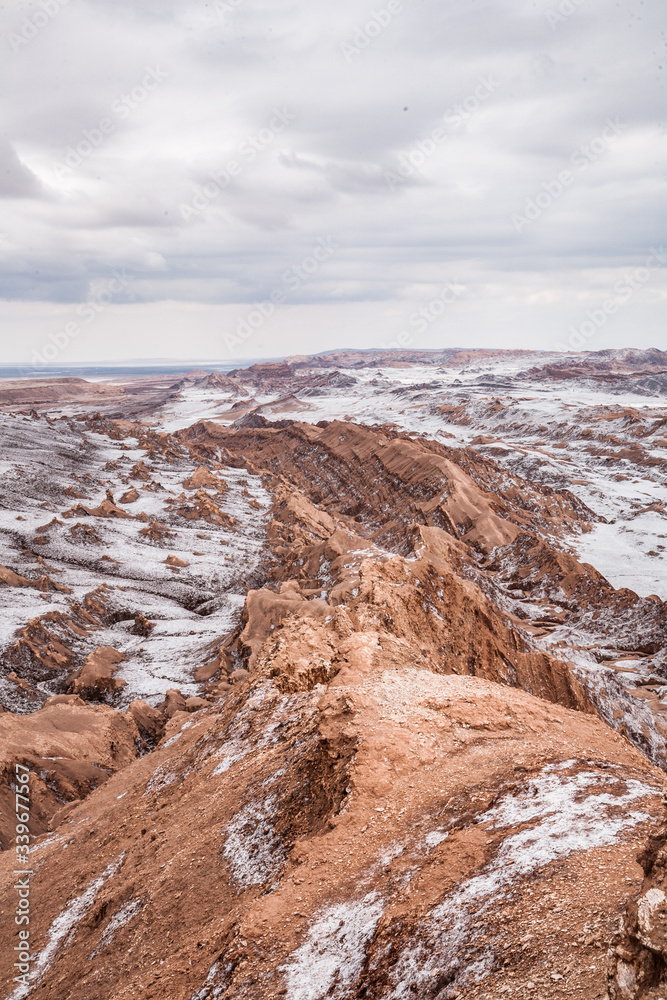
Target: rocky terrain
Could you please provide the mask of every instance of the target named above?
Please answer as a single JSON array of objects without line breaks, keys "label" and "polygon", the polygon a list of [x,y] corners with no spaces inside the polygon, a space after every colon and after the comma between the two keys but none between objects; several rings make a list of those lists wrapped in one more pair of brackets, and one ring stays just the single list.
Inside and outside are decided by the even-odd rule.
[{"label": "rocky terrain", "polygon": [[[218,372],[192,369],[176,379],[37,379],[0,383],[0,754],[0,825],[2,998],[194,1000],[494,1000],[498,997],[652,999],[667,997],[667,614],[665,478],[667,470],[667,354],[659,351],[561,355],[481,351],[339,352]],[[28,974],[16,980],[16,766],[30,769],[30,954]]]}]

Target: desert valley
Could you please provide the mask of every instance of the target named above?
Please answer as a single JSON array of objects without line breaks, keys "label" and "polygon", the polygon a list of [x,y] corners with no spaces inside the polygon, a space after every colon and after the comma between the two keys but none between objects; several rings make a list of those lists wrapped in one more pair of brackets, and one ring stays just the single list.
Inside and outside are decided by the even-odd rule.
[{"label": "desert valley", "polygon": [[30,971],[26,982],[13,982],[13,951],[2,954],[6,1000],[279,1000],[496,1000],[500,998],[663,999],[667,994],[667,570],[667,353],[657,350],[554,354],[526,351],[340,351],[222,371],[195,369],[177,375],[0,380],[0,746],[4,776],[0,793],[1,934],[15,937],[15,769],[30,770]]}]

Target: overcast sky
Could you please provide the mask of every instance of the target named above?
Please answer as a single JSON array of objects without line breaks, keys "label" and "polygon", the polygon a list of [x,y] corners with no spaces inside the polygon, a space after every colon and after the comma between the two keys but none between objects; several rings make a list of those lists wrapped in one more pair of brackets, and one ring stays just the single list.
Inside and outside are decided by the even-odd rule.
[{"label": "overcast sky", "polygon": [[667,251],[665,208],[666,13],[663,0],[344,0],[328,3],[282,0],[5,0],[0,9],[2,108],[0,139],[0,341],[3,361],[94,361],[107,359],[268,357],[340,347],[413,346],[584,347],[667,347],[664,329]]}]

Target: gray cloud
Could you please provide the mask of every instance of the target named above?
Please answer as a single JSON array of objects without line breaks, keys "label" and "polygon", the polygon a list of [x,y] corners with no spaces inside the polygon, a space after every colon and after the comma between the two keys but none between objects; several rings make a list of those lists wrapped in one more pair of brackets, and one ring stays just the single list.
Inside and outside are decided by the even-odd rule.
[{"label": "gray cloud", "polygon": [[11,143],[5,138],[0,135],[0,198],[11,198],[20,199],[41,196],[43,192],[40,183],[34,174],[19,158]]},{"label": "gray cloud", "polygon": [[[547,301],[568,300],[576,312],[580,276],[587,276],[589,290],[612,285],[618,268],[635,266],[662,235],[656,201],[664,197],[665,34],[659,0],[624,0],[612,8],[543,0],[518,5],[510,0],[457,0],[445,6],[434,0],[404,0],[382,27],[372,27],[389,3],[363,4],[348,0],[323,8],[290,0],[70,0],[40,27],[33,25],[39,7],[25,2],[3,12],[0,41],[7,48],[0,64],[2,103],[0,296],[18,301],[80,302],[95,281],[115,267],[127,267],[135,277],[132,294],[137,302],[177,301],[242,307],[271,293],[287,267],[302,260],[319,237],[334,235],[341,249],[294,293],[293,304],[387,302],[398,310],[452,272],[467,277],[467,302],[479,297],[480,318],[503,308],[526,340],[536,315],[524,275],[535,274]],[[374,337],[361,313],[351,340]],[[623,124],[612,140],[599,144],[610,119]],[[292,117],[280,130],[271,127],[277,111]],[[652,279],[651,289],[664,289],[663,271]],[[507,340],[508,321],[499,322],[499,338]],[[573,176],[566,185],[557,180],[564,170]]]}]

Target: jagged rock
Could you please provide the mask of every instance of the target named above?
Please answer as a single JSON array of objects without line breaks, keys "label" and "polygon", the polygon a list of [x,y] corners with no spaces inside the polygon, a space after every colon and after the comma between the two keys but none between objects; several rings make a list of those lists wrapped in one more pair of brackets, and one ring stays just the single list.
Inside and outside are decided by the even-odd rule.
[{"label": "jagged rock", "polygon": [[169,538],[173,537],[173,532],[165,525],[160,523],[154,519],[150,519],[150,523],[139,531],[139,534],[147,537],[150,541],[159,543]]},{"label": "jagged rock", "polygon": [[220,654],[216,659],[196,669],[194,673],[195,680],[201,683],[209,681],[221,670],[223,661],[227,667],[230,664],[224,654]]},{"label": "jagged rock", "polygon": [[113,502],[107,498],[95,508],[87,507],[80,503],[76,504],[63,513],[62,517],[71,518],[77,516],[89,516],[103,518],[133,518],[133,515],[121,509]]},{"label": "jagged rock", "polygon": [[78,522],[70,528],[70,534],[75,541],[85,544],[91,544],[98,545],[102,544],[102,539],[98,532],[90,525],[85,524],[81,522]]},{"label": "jagged rock", "polygon": [[16,834],[16,804],[9,784],[15,784],[15,767],[17,763],[26,765],[30,772],[30,819],[28,825],[33,838],[57,826],[54,821],[66,802],[78,802],[107,781],[112,774],[128,765],[136,756],[135,740],[139,734],[132,720],[106,706],[90,706],[73,696],[55,696],[42,709],[27,716],[5,712],[0,715],[0,772],[2,776],[2,790],[0,794],[0,849],[7,854]]},{"label": "jagged rock", "polygon": [[143,615],[135,615],[134,621],[134,625],[130,631],[132,634],[149,637],[155,627],[155,623],[152,622]]},{"label": "jagged rock", "polygon": [[[667,867],[667,822],[650,835],[647,845],[637,857],[644,871],[644,880],[639,892],[626,906],[618,932],[614,939],[609,953],[608,972],[608,993],[611,1000],[638,1000],[661,997],[667,988]],[[663,806],[667,804],[663,791]]]},{"label": "jagged rock", "polygon": [[85,706],[86,702],[77,695],[72,694],[70,695],[57,695],[50,698],[45,702],[44,707],[60,704],[67,704],[72,705]]},{"label": "jagged rock", "polygon": [[[0,788],[0,816],[12,829],[11,769],[23,752],[34,773],[36,813],[34,855],[34,995],[199,1000],[453,1000],[522,996],[599,998],[607,961],[613,999],[661,1000],[665,992],[665,834],[659,828],[636,864],[660,805],[666,742],[667,622],[660,575],[664,505],[655,492],[667,465],[664,415],[654,405],[615,405],[611,395],[624,386],[660,393],[664,357],[631,352],[546,360],[530,352],[392,352],[339,353],[341,367],[373,368],[356,379],[331,370],[332,357],[258,366],[227,376],[151,377],[97,403],[100,413],[26,418],[1,414],[5,524],[4,639],[0,685],[1,713],[0,740],[13,745]],[[647,586],[614,584],[614,568],[601,570],[594,536],[622,541],[649,532]],[[0,850],[0,936],[12,938],[14,852]],[[203,419],[174,434],[160,430],[161,421],[182,426],[196,396]],[[130,526],[121,507],[142,497],[141,525]],[[432,369],[410,379],[391,368],[414,362]],[[121,688],[111,654],[127,655]],[[71,502],[80,522],[52,516]],[[109,696],[123,711],[83,703]],[[0,971],[11,981],[11,955],[1,954]],[[95,590],[82,597],[81,582],[89,572]],[[624,906],[624,925],[606,955]],[[597,404],[593,382],[606,387]]]},{"label": "jagged rock", "polygon": [[166,565],[177,568],[182,568],[187,567],[189,563],[179,558],[174,555],[170,555],[163,561]]},{"label": "jagged rock", "polygon": [[143,740],[151,747],[157,744],[162,737],[167,721],[164,713],[152,707],[142,699],[135,699],[128,707],[127,712],[132,718]]},{"label": "jagged rock", "polygon": [[[480,973],[487,996],[503,996],[505,986],[528,980],[549,955],[550,969],[563,979],[544,978],[541,995],[554,998],[573,988],[591,1000],[599,988],[604,956],[597,943],[576,945],[577,967],[569,974],[574,939],[603,912],[602,928],[612,923],[625,889],[624,877],[644,836],[642,815],[659,811],[660,775],[639,753],[595,717],[551,705],[520,690],[475,678],[437,675],[359,630],[344,647],[345,666],[328,685],[311,686],[305,675],[288,698],[281,694],[267,645],[252,681],[235,689],[223,707],[196,716],[177,710],[156,753],[135,761],[62,818],[69,846],[65,868],[60,841],[43,846],[34,885],[41,901],[34,933],[38,958],[50,928],[73,899],[90,890],[77,915],[76,936],[43,965],[43,985],[79,1000],[86,996],[89,955],[97,950],[94,968],[110,996],[131,984],[134,993],[153,984],[173,996],[193,997],[208,983],[222,1000],[244,995],[268,997],[317,988],[316,996],[326,996],[338,982],[345,984],[344,997],[386,997],[406,979],[426,998],[442,990],[471,992]],[[135,916],[104,937],[116,914],[131,902]],[[0,932],[6,932],[11,907],[1,906]],[[6,852],[0,855],[0,873],[15,861]],[[2,904],[13,890],[1,888]],[[178,913],[177,944],[171,943]],[[222,951],[228,967],[216,962]]]},{"label": "jagged rock", "polygon": [[130,488],[132,489],[126,491],[119,499],[119,503],[126,504],[132,503],[139,499],[139,494],[135,487]]},{"label": "jagged rock", "polygon": [[235,524],[234,518],[224,511],[220,507],[203,489],[197,489],[196,493],[185,503],[180,504],[176,509],[178,514],[188,520],[204,520],[211,523],[231,527]]},{"label": "jagged rock", "polygon": [[207,468],[200,466],[195,471],[189,478],[183,481],[183,486],[189,490],[197,490],[209,487],[213,487],[220,493],[224,492],[226,488],[224,483],[213,473]]},{"label": "jagged rock", "polygon": [[175,689],[169,689],[166,693],[166,697],[160,709],[169,719],[177,712],[183,712],[187,710],[186,705],[186,701],[179,690]]},{"label": "jagged rock", "polygon": [[203,698],[194,696],[189,698],[185,702],[186,708],[188,712],[195,712],[201,709],[210,707],[210,702]]},{"label": "jagged rock", "polygon": [[122,653],[112,647],[106,646],[101,646],[88,655],[83,666],[71,676],[69,685],[74,695],[84,692],[89,695],[99,696],[117,691],[125,686],[126,682],[113,676],[118,667],[126,658]]},{"label": "jagged rock", "polygon": [[0,566],[0,582],[12,587],[24,587],[31,586],[31,582],[27,578],[23,577],[4,567]]}]

